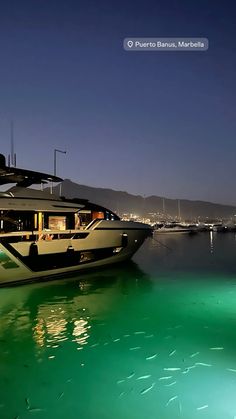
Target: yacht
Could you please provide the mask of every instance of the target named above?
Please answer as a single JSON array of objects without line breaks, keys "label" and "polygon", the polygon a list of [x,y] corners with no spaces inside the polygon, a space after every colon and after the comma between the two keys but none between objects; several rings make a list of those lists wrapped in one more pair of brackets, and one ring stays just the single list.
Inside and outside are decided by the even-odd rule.
[{"label": "yacht", "polygon": [[4,155],[0,154],[0,185],[15,184],[4,192],[0,192],[0,286],[23,283],[29,281],[45,280],[90,268],[94,268],[124,261],[131,258],[147,237],[152,234],[152,228],[148,225],[139,222],[123,221],[112,211],[83,199],[78,198],[68,199],[40,189],[32,189],[31,186],[35,184],[41,185],[46,184],[50,186],[54,183],[61,182],[62,178],[43,173],[7,166]]},{"label": "yacht", "polygon": [[168,222],[170,223],[162,223],[156,224],[155,230],[158,234],[171,233],[187,233],[191,234],[197,232],[197,230],[196,225],[191,224],[172,222]]}]

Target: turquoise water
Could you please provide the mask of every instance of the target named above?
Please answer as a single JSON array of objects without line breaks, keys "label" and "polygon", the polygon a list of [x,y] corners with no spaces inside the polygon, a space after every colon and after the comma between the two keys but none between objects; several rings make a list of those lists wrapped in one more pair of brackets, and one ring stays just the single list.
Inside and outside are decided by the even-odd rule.
[{"label": "turquoise water", "polygon": [[199,419],[232,419],[236,417],[236,257],[236,242],[234,234],[213,234],[203,233],[195,236],[181,235],[156,236],[147,240],[131,262],[124,265],[43,284],[33,284],[12,288],[0,289],[0,419],[52,418],[85,419],[147,419]]}]

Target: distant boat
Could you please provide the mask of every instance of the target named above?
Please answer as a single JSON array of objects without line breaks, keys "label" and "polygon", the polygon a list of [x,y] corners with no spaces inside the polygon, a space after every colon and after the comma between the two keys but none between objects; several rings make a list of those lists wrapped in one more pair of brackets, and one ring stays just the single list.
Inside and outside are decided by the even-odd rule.
[{"label": "distant boat", "polygon": [[229,223],[222,224],[224,223],[217,224],[214,224],[212,227],[212,231],[217,232],[236,232],[236,225],[232,223],[229,222]]},{"label": "distant boat", "polygon": [[212,231],[217,232],[225,232],[227,231],[227,227],[221,223],[217,224],[214,224],[212,227]]},{"label": "distant boat", "polygon": [[191,225],[180,223],[173,222],[169,222],[169,223],[160,224],[156,224],[156,225],[154,229],[158,234],[175,233],[196,233],[197,231],[197,229],[195,225]]},{"label": "distant boat", "polygon": [[152,228],[148,225],[139,222],[123,221],[112,211],[81,198],[66,199],[43,191],[27,188],[33,184],[39,184],[51,182],[59,182],[63,179],[47,174],[6,166],[4,156],[0,154],[0,185],[12,183],[17,185],[5,192],[0,192],[0,285],[20,283],[54,277],[90,268],[94,268],[130,259],[139,248],[147,237],[152,234]]},{"label": "distant boat", "polygon": [[225,225],[225,226],[228,232],[236,232],[236,225],[232,223],[228,223],[226,224]]}]

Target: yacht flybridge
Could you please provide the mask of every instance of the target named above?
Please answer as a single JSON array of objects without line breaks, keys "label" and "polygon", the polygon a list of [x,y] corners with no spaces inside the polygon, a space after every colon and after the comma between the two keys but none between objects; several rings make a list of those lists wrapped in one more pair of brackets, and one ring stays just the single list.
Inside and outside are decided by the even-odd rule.
[{"label": "yacht flybridge", "polygon": [[47,184],[51,182],[62,182],[60,178],[43,173],[6,166],[5,157],[0,154],[0,185],[11,184],[16,184],[5,192],[0,192],[0,286],[21,283],[27,281],[40,280],[81,270],[87,268],[93,268],[126,260],[131,258],[151,232],[150,226],[137,222],[121,221],[115,213],[107,209],[83,199],[66,199],[42,190],[28,188],[34,184]]}]

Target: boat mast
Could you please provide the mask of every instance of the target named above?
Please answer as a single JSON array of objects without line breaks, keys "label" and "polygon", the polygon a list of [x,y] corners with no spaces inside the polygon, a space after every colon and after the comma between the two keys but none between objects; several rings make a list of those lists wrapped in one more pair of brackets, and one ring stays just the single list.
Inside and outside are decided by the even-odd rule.
[{"label": "boat mast", "polygon": [[178,200],[178,217],[179,221],[181,221],[181,217],[180,204],[180,200]]},{"label": "boat mast", "polygon": [[163,196],[162,201],[163,216],[165,217],[165,199]]}]

